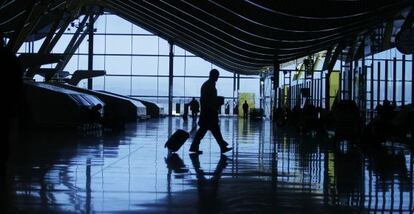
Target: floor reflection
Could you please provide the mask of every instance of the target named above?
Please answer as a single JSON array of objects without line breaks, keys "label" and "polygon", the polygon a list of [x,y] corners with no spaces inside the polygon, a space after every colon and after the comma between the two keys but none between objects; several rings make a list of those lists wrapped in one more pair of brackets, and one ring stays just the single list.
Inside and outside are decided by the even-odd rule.
[{"label": "floor reflection", "polygon": [[78,133],[57,131],[47,132],[30,132],[22,134],[21,143],[13,148],[8,180],[8,190],[3,194],[8,202],[4,204],[9,212],[80,212],[84,213],[101,212],[162,213],[270,213],[277,211],[283,213],[306,213],[310,212],[329,213],[392,212],[413,213],[413,142],[390,142],[374,146],[358,146],[345,142],[334,144],[332,140],[325,136],[300,136],[294,131],[273,127],[269,121],[252,121],[233,118],[222,118],[221,125],[223,136],[235,149],[225,155],[220,155],[220,151],[211,134],[207,134],[200,145],[203,155],[188,155],[189,142],[176,154],[168,154],[163,145],[170,134],[179,129],[191,130],[192,122],[184,122],[179,118],[163,118],[128,125],[126,131],[121,133],[100,132]]}]

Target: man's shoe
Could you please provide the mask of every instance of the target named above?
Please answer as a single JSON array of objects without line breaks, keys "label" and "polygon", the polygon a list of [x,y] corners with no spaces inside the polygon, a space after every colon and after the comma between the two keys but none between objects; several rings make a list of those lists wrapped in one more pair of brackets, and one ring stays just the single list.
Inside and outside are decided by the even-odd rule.
[{"label": "man's shoe", "polygon": [[223,139],[223,145],[227,147],[229,144],[225,141]]},{"label": "man's shoe", "polygon": [[234,148],[230,147],[225,147],[221,149],[221,153],[225,153],[232,150]]},{"label": "man's shoe", "polygon": [[201,154],[204,153],[200,150],[196,149],[190,149],[189,152],[192,153],[197,154]]}]

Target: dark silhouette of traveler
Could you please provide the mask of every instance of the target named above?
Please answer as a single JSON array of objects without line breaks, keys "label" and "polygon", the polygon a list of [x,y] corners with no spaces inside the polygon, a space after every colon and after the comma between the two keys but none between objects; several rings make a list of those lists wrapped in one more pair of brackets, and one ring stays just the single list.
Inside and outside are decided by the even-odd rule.
[{"label": "dark silhouette of traveler", "polygon": [[248,114],[249,106],[246,100],[245,100],[242,106],[243,110],[243,117],[246,118],[248,117]]},{"label": "dark silhouette of traveler", "polygon": [[[226,167],[228,158],[224,155],[221,155],[218,163],[217,164],[216,168],[212,174],[212,176],[209,180],[205,177],[205,173],[200,166],[199,155],[195,154],[190,154],[190,158],[193,166],[196,173],[197,181],[197,185],[199,197],[199,202],[198,207],[199,213],[217,213],[220,209],[220,202],[217,198],[217,194],[219,187],[219,181],[221,177],[223,171]],[[210,173],[207,174],[211,175]]]},{"label": "dark silhouette of traveler", "polygon": [[94,123],[102,124],[102,117],[101,113],[102,105],[100,104],[98,104],[94,106],[90,109],[90,115],[91,121],[89,122]]},{"label": "dark silhouette of traveler", "polygon": [[385,100],[384,99],[383,104],[381,111],[378,112],[380,117],[387,122],[390,122],[393,116],[394,111],[394,107],[391,104],[389,100]]},{"label": "dark silhouette of traveler", "polygon": [[190,109],[192,113],[193,122],[194,121],[198,120],[197,119],[198,112],[200,111],[200,106],[198,101],[193,97],[191,102],[189,103]]},{"label": "dark silhouette of traveler", "polygon": [[374,119],[370,125],[371,130],[368,132],[371,132],[371,135],[375,135],[375,137],[378,137],[378,142],[385,140],[393,135],[393,131],[394,129],[392,121],[394,117],[394,108],[388,100],[384,100],[382,105],[378,105],[376,109],[378,113],[377,118]]},{"label": "dark silhouette of traveler", "polygon": [[236,115],[238,115],[238,105],[237,102],[234,106],[233,110],[233,114]]},{"label": "dark silhouette of traveler", "polygon": [[228,100],[225,104],[225,114],[228,114],[226,115],[230,114],[230,105]]},{"label": "dark silhouette of traveler", "polygon": [[190,105],[190,103],[184,103],[184,111],[183,116],[182,116],[184,121],[187,121],[188,119],[188,109]]},{"label": "dark silhouette of traveler", "polygon": [[0,172],[1,188],[4,187],[7,168],[7,162],[9,157],[10,147],[12,144],[16,144],[18,139],[19,121],[20,115],[22,115],[23,91],[22,70],[20,62],[14,53],[7,47],[5,47],[4,41],[2,35],[0,35],[0,67],[3,69],[2,76],[5,81],[1,86],[1,91],[3,92],[3,96],[5,112],[4,111],[6,128],[2,129],[2,135],[0,157],[1,161],[0,166]]},{"label": "dark silhouette of traveler", "polygon": [[197,153],[202,155],[202,151],[199,150],[199,145],[202,139],[205,135],[208,130],[210,130],[220,147],[221,153],[224,153],[231,150],[233,148],[227,146],[228,144],[223,138],[220,130],[218,114],[218,110],[220,106],[218,101],[217,92],[215,85],[219,77],[219,73],[217,69],[212,69],[209,75],[209,79],[202,85],[201,90],[201,98],[200,96],[201,109],[199,123],[200,128],[197,131],[194,138],[189,151]]}]

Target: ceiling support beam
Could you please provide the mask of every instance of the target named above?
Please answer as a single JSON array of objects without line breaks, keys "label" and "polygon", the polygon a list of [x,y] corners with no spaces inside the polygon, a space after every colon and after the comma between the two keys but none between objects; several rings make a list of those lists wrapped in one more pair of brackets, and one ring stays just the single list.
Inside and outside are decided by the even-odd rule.
[{"label": "ceiling support beam", "polygon": [[393,29],[394,23],[392,19],[391,21],[387,22],[385,26],[385,30],[383,35],[382,46],[382,50],[390,49],[391,47],[391,40],[393,32]]},{"label": "ceiling support beam", "polygon": [[[58,71],[62,71],[69,61],[84,39],[88,34],[89,28],[93,26],[92,25],[88,25],[85,30],[84,28],[88,19],[88,16],[85,16],[79,24],[79,26],[68,45],[64,52],[64,60],[56,65],[56,70]],[[99,16],[100,15],[94,15],[94,18],[90,21],[95,22]]]},{"label": "ceiling support beam", "polygon": [[31,10],[28,14],[21,26],[14,34],[12,38],[10,40],[8,44],[8,46],[11,50],[12,52],[16,53],[28,36],[33,33],[34,30],[37,26],[42,16],[47,12],[49,4],[49,0],[45,2],[38,2],[34,4]]},{"label": "ceiling support beam", "polygon": [[351,62],[354,58],[355,52],[355,48],[357,40],[357,36],[353,36],[355,37],[351,40],[351,43],[348,49],[348,52],[345,59],[345,62]]},{"label": "ceiling support beam", "polygon": [[[326,53],[324,62],[322,68],[322,70],[326,70],[329,63],[332,55],[332,51],[335,47],[335,46],[330,46],[332,47],[328,48],[327,53]],[[336,48],[337,47],[339,46],[336,46]]]},{"label": "ceiling support beam", "polygon": [[[57,41],[63,33],[68,25],[69,25],[70,21],[66,20],[65,19],[64,23],[59,30],[58,34],[55,34],[56,31],[63,17],[65,12],[62,10],[56,18],[56,20],[51,27],[49,32],[44,41],[39,49],[38,54],[48,54],[53,48]],[[35,67],[30,67],[26,73],[25,76],[30,79],[33,78],[36,73],[40,67],[41,66],[33,66]]]},{"label": "ceiling support beam", "polygon": [[357,59],[364,58],[365,56],[365,45],[366,35],[362,35],[364,36],[361,36],[360,44],[359,45],[357,50],[356,50],[354,58]]},{"label": "ceiling support beam", "polygon": [[414,8],[412,8],[405,19],[405,20],[402,26],[401,27],[401,31],[411,28],[414,21]]},{"label": "ceiling support beam", "polygon": [[[92,13],[87,16],[89,16],[88,33],[88,71],[91,73],[93,73],[93,63],[94,43],[94,22],[95,22],[93,13]],[[90,90],[94,89],[93,88],[93,82],[92,78],[88,78],[87,81],[87,88]]]},{"label": "ceiling support beam", "polygon": [[172,114],[173,98],[173,85],[174,67],[174,43],[173,41],[169,41],[169,79],[168,102],[168,114],[171,118]]},{"label": "ceiling support beam", "polygon": [[[325,69],[322,70],[328,70],[328,73],[332,72],[333,69],[335,65],[337,60],[338,60],[340,54],[344,48],[344,46],[341,42],[340,44],[337,44],[335,50],[331,55],[332,55],[329,59],[327,58],[325,59],[326,65],[327,64]],[[327,61],[328,59],[328,62],[326,62]]]}]

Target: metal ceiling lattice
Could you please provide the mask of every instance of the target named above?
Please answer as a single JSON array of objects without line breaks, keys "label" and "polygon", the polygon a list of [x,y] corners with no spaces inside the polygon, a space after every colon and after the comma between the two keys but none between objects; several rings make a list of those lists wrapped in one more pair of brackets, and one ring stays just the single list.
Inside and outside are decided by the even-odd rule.
[{"label": "metal ceiling lattice", "polygon": [[[17,0],[11,1],[3,0],[0,9],[0,30],[4,32],[13,32],[15,36],[23,22],[24,29],[34,22],[38,21],[34,28],[43,28],[57,19],[67,16],[75,17],[82,13],[82,7],[94,5],[116,14],[130,21],[167,40],[172,41],[176,44],[230,71],[246,74],[255,74],[271,66],[276,62],[283,63],[343,44],[344,48],[355,37],[388,21],[393,19],[404,10],[411,6],[410,0],[325,0],[303,1],[296,0],[260,1],[249,0],[243,1],[224,1],[212,0],[208,1],[190,0],[111,0],[73,1],[66,0],[32,1]],[[33,19],[38,11],[42,11],[40,19]],[[60,16],[55,14],[65,14]]]}]

